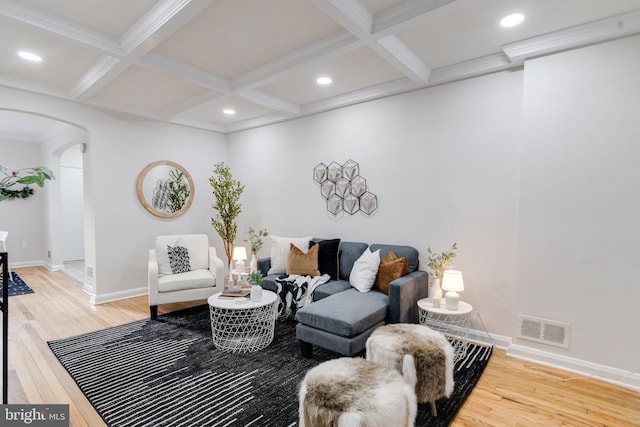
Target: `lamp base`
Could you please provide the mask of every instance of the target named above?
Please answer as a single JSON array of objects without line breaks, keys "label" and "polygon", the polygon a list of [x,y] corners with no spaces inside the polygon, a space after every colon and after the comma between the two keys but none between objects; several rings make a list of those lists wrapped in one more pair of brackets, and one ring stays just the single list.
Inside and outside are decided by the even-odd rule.
[{"label": "lamp base", "polygon": [[445,296],[446,306],[447,309],[452,310],[458,310],[459,308],[459,299],[460,297],[458,293],[453,291],[448,291]]}]

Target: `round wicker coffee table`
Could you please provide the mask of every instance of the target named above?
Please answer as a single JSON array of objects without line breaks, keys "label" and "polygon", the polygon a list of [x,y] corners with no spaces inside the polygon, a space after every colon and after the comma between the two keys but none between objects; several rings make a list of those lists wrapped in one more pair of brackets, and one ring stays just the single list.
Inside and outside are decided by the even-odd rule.
[{"label": "round wicker coffee table", "polygon": [[260,301],[252,301],[248,298],[242,298],[226,299],[221,297],[221,293],[217,293],[208,298],[213,341],[214,345],[219,349],[226,352],[239,353],[256,352],[266,347],[273,341],[276,316],[276,302],[277,298],[276,293],[264,290]]}]

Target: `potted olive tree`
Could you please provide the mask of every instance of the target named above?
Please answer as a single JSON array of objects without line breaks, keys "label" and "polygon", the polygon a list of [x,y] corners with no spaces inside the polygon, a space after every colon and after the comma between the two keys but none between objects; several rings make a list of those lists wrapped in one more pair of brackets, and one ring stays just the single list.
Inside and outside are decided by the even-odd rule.
[{"label": "potted olive tree", "polygon": [[227,257],[227,264],[231,263],[233,247],[237,232],[237,226],[236,219],[241,212],[241,205],[238,200],[244,190],[245,186],[233,178],[230,168],[223,161],[214,166],[213,176],[210,177],[209,182],[213,189],[214,201],[213,208],[218,212],[215,216],[211,218],[212,225],[223,241],[224,246]]}]

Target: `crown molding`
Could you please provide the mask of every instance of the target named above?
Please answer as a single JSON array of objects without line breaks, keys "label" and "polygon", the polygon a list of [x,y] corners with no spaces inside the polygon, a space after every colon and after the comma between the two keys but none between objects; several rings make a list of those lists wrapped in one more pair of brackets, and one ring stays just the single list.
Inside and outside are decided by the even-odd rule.
[{"label": "crown molding", "polygon": [[501,53],[482,57],[433,70],[428,83],[429,86],[481,75],[510,68],[514,68],[521,65],[521,63],[511,62]]},{"label": "crown molding", "polygon": [[640,12],[633,12],[562,30],[508,44],[502,46],[503,51],[512,61],[521,60],[566,49],[573,48],[626,36],[640,31]]},{"label": "crown molding", "polygon": [[213,124],[211,123],[177,117],[168,121],[174,124],[195,128],[224,133],[226,132],[224,126]]},{"label": "crown molding", "polygon": [[120,114],[131,115],[145,118],[156,121],[163,121],[164,119],[157,112],[140,107],[133,106],[103,99],[91,99],[89,100],[83,101],[83,104],[112,111],[112,114]]},{"label": "crown molding", "polygon": [[397,80],[384,83],[330,98],[306,104],[301,107],[301,112],[304,116],[342,107],[392,95],[413,90],[419,88],[411,79],[404,78]]},{"label": "crown molding", "polygon": [[290,115],[285,113],[278,112],[230,124],[224,126],[224,133],[230,133],[247,130],[286,121],[294,117]]},{"label": "crown molding", "polygon": [[57,88],[11,77],[4,75],[0,75],[0,86],[21,90],[29,92],[63,99],[70,100],[68,92]]},{"label": "crown molding", "polygon": [[69,21],[44,13],[33,7],[10,0],[4,0],[0,5],[0,14],[24,23],[41,29],[62,37],[114,56],[124,56],[124,52],[120,46],[117,40],[102,33],[79,25]]}]

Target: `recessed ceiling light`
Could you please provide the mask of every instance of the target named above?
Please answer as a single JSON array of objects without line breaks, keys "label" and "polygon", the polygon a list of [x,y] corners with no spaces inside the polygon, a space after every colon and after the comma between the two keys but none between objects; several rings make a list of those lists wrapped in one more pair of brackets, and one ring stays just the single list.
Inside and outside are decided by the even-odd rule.
[{"label": "recessed ceiling light", "polygon": [[511,27],[516,26],[523,22],[524,18],[524,15],[520,13],[516,13],[505,16],[500,22],[501,26],[506,27]]},{"label": "recessed ceiling light", "polygon": [[226,115],[233,115],[235,114],[235,110],[231,109],[227,109],[229,108],[225,109],[224,108],[223,113]]},{"label": "recessed ceiling light", "polygon": [[332,81],[332,79],[328,77],[320,77],[316,80],[319,85],[327,85],[331,83]]},{"label": "recessed ceiling light", "polygon": [[21,51],[17,53],[23,59],[35,62],[39,62],[43,60],[42,59],[39,55],[29,52],[23,51]]}]

